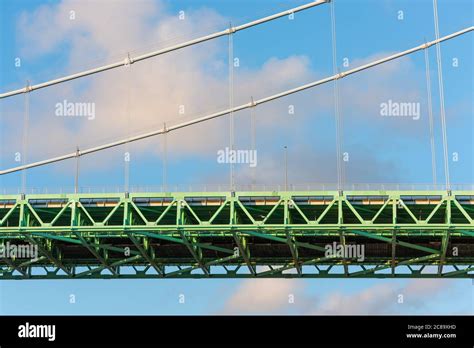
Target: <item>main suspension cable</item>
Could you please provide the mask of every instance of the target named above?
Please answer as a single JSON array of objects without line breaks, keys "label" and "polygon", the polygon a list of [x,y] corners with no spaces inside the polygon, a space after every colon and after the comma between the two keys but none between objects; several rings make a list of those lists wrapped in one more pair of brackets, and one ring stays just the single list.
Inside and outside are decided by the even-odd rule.
[{"label": "main suspension cable", "polygon": [[154,57],[214,39],[240,31],[248,29],[253,27],[291,14],[309,9],[328,2],[331,0],[318,0],[287,10],[265,17],[256,20],[234,27],[207,35],[169,47],[134,57],[129,56],[124,60],[73,74],[34,85],[0,94],[0,99],[5,98],[54,85],[79,78],[91,75],[105,71],[125,66]]},{"label": "main suspension cable", "polygon": [[[302,91],[357,73],[370,68],[399,58],[427,48],[437,43],[445,41],[467,33],[474,30],[474,25],[459,31],[432,41],[392,55],[331,76],[306,84],[269,96],[256,100],[252,104],[251,102],[237,106],[231,109],[224,110],[171,126],[165,130],[163,128],[121,140],[91,148],[81,151],[81,156],[110,148],[122,145],[128,142],[132,142],[137,141],[168,132],[183,128],[226,115],[231,112],[235,112],[256,106]],[[76,152],[24,165],[0,171],[0,175],[4,175],[26,169],[41,166],[75,157]]]}]

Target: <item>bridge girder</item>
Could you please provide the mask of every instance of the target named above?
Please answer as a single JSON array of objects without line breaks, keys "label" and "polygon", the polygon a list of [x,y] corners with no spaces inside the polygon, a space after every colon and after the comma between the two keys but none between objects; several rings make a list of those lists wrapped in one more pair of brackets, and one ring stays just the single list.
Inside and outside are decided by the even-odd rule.
[{"label": "bridge girder", "polygon": [[[474,191],[290,191],[286,192],[211,192],[70,194],[0,195],[0,236],[3,244],[18,245],[33,243],[38,246],[37,259],[0,258],[0,279],[193,278],[351,278],[356,277],[391,278],[474,278]],[[338,245],[345,251],[360,247],[364,257],[333,252],[328,254],[329,247]]]}]

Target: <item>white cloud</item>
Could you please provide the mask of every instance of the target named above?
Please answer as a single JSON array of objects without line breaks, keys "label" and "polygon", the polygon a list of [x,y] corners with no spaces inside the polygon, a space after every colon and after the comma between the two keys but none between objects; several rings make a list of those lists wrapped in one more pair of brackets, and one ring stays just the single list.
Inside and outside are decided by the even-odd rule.
[{"label": "white cloud", "polygon": [[[225,42],[221,40],[205,43],[132,65],[130,71],[122,69],[86,78],[87,87],[75,82],[36,92],[34,98],[42,98],[31,118],[30,138],[40,140],[41,134],[50,133],[47,141],[39,141],[35,147],[30,149],[32,154],[58,154],[74,148],[77,143],[83,147],[125,136],[129,133],[136,134],[150,129],[161,128],[164,122],[179,122],[213,111],[228,107],[227,71],[218,52],[225,51]],[[182,21],[159,6],[153,6],[148,1],[130,6],[130,2],[116,1],[113,6],[102,4],[92,7],[90,2],[64,1],[57,6],[43,6],[32,14],[23,14],[19,28],[26,54],[45,55],[53,52],[63,43],[69,44],[69,70],[96,56],[103,56],[107,62],[118,52],[124,52],[123,59],[127,48],[143,45],[143,38],[147,42],[163,42],[171,36],[178,39],[167,40],[165,46],[181,41],[204,28],[211,30],[224,20],[212,10],[202,9],[187,13],[187,20]],[[236,87],[236,97],[242,93],[266,95],[269,90],[278,91],[290,84],[289,77],[299,80],[310,74],[306,57],[290,57],[282,60],[272,58],[258,71],[248,71],[243,74],[242,84]],[[197,127],[180,131],[179,140],[171,144],[176,152],[199,153],[210,150],[228,136],[220,131],[223,119],[209,123],[204,127],[215,136],[204,141],[195,141],[201,138]],[[53,116],[54,105],[64,99],[95,102],[97,117],[89,122],[58,118]],[[63,20],[72,7],[76,13],[76,21]],[[127,99],[130,92],[130,122],[127,121]],[[184,105],[186,115],[178,116],[178,107]],[[49,40],[44,33],[55,32]],[[137,145],[137,151],[146,147]],[[151,16],[159,21],[149,20]],[[58,148],[58,144],[66,145]]]},{"label": "white cloud", "polygon": [[[32,93],[32,100],[35,104],[31,115],[29,136],[31,144],[28,158],[38,160],[74,151],[77,145],[82,149],[118,139],[128,135],[161,128],[164,122],[180,122],[228,107],[227,38],[222,38],[134,64],[130,69],[122,68]],[[115,1],[113,5],[95,1],[81,1],[65,0],[56,5],[43,5],[34,12],[23,14],[18,26],[20,41],[25,55],[32,58],[53,55],[59,50],[66,49],[69,57],[66,67],[69,73],[93,66],[123,59],[129,50],[136,54],[177,43],[226,26],[226,19],[211,9],[203,8],[186,12],[186,21],[180,21],[176,13],[170,13],[162,2],[140,1],[131,6],[128,1]],[[290,56],[283,59],[271,58],[259,68],[247,68],[244,63],[235,74],[235,104],[248,102],[251,96],[259,98],[323,77],[312,69],[307,56]],[[259,172],[260,177],[270,179],[278,173],[273,168],[279,166],[275,151],[279,146],[275,141],[273,133],[281,131],[281,121],[287,117],[287,102],[295,103],[298,111],[298,122],[302,128],[314,115],[332,118],[333,108],[332,87],[322,87],[258,107],[258,128],[267,130],[258,140],[277,145],[269,152],[266,161],[259,158],[264,167]],[[352,76],[342,80],[341,89],[346,96],[341,100],[346,109],[355,106],[354,111],[360,119],[370,120],[370,112],[378,108],[380,96],[410,94],[414,92],[399,82],[415,70],[408,59],[377,67],[377,75],[366,71],[359,77]],[[228,119],[225,117],[178,131],[168,138],[169,147],[173,149],[173,156],[200,156],[215,153],[215,149],[228,144]],[[55,117],[53,113],[55,104],[64,100],[96,103],[96,118],[92,121]],[[314,161],[307,161],[298,172],[303,182],[332,179],[331,163],[315,170]],[[10,132],[6,136],[6,152],[13,153],[18,150],[21,131],[21,119],[8,118]],[[298,128],[292,127],[287,137],[300,140],[302,149],[292,159],[296,164],[306,160],[310,150],[307,140],[298,137]],[[380,173],[395,173],[389,164],[380,166],[377,159],[369,154],[365,162],[373,165],[367,180],[376,180]],[[133,151],[159,153],[158,143],[149,141],[133,143]],[[104,155],[100,160],[82,169],[103,169],[111,161]],[[333,157],[332,150],[318,149],[318,156],[328,164]],[[185,116],[178,114],[179,105],[185,106]],[[130,95],[130,120],[128,120],[127,101]],[[70,11],[75,11],[76,20],[69,20]],[[62,74],[52,68],[47,71],[54,71],[52,78]],[[365,165],[359,165],[360,172],[366,174]],[[355,181],[360,176],[355,169]]]},{"label": "white cloud", "polygon": [[[323,315],[348,314],[358,315],[428,313],[434,313],[434,304],[444,295],[450,292],[456,285],[456,281],[441,279],[419,279],[404,281],[388,279],[354,292],[348,293],[331,286],[324,292],[316,294],[309,291],[316,288],[309,286],[309,280],[285,279],[254,279],[244,281],[229,297],[223,308],[222,312],[240,314],[250,313],[267,314],[300,314]],[[289,294],[294,294],[294,304],[287,303]],[[341,280],[337,282],[346,282],[349,288],[353,288],[352,280]],[[453,302],[452,311],[459,311]],[[403,295],[403,303],[399,303],[400,295]]]},{"label": "white cloud", "polygon": [[297,280],[279,279],[254,279],[244,281],[230,297],[226,303],[222,313],[237,314],[244,313],[265,314],[269,313],[276,314],[284,312],[289,305],[290,296],[295,296],[299,299],[301,282]]}]

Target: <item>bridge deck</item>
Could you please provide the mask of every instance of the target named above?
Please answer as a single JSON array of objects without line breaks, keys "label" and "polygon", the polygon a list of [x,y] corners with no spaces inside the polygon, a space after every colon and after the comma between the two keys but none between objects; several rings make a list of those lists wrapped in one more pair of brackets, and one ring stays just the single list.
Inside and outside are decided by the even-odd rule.
[{"label": "bridge deck", "polygon": [[291,191],[285,192],[202,192],[140,193],[0,195],[0,237],[6,246],[34,246],[38,252],[38,258],[0,257],[0,279],[91,278],[172,278],[311,277],[474,277],[474,191],[345,191]]}]

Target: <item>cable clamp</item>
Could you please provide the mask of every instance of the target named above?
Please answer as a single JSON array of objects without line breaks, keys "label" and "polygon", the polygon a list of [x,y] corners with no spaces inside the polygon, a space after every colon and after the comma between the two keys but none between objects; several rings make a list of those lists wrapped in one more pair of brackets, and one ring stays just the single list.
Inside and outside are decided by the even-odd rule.
[{"label": "cable clamp", "polygon": [[28,93],[28,92],[32,91],[32,87],[28,81],[27,84],[24,89],[24,93]]},{"label": "cable clamp", "polygon": [[434,44],[431,42],[426,42],[426,43],[422,45],[423,49],[426,49],[432,46]]},{"label": "cable clamp", "polygon": [[252,96],[251,98],[250,107],[254,107],[258,105],[257,104],[254,100]]},{"label": "cable clamp", "polygon": [[232,22],[229,22],[229,28],[227,29],[227,33],[230,34],[232,34],[236,32],[236,27],[232,26]]},{"label": "cable clamp", "polygon": [[124,66],[129,66],[134,63],[134,61],[132,57],[131,59],[129,52],[128,54],[124,61]]}]

